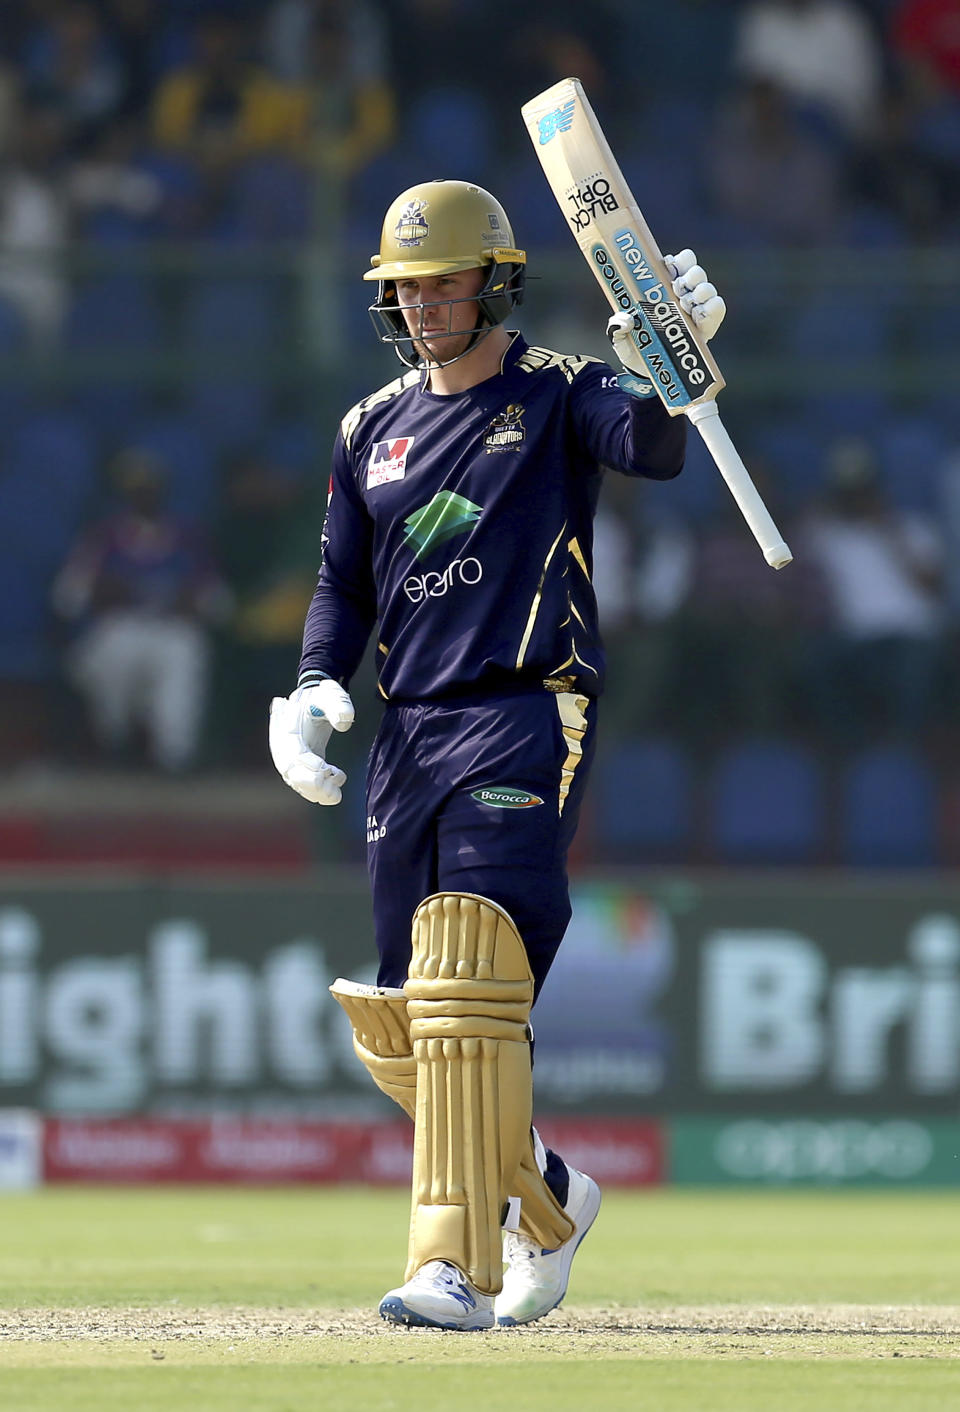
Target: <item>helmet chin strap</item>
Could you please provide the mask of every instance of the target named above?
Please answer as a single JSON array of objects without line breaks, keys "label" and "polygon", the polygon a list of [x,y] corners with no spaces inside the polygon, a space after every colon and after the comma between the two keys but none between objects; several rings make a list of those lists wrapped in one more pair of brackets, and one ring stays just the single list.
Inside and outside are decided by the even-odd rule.
[{"label": "helmet chin strap", "polygon": [[[395,348],[398,357],[408,366],[422,369],[428,372],[432,369],[441,369],[452,365],[468,355],[493,331],[495,325],[489,324],[471,331],[468,345],[458,354],[446,360],[437,359],[431,355],[427,358],[419,357],[413,362],[398,343]],[[411,352],[415,343],[424,340],[410,337]],[[455,336],[449,334],[445,337]]]}]

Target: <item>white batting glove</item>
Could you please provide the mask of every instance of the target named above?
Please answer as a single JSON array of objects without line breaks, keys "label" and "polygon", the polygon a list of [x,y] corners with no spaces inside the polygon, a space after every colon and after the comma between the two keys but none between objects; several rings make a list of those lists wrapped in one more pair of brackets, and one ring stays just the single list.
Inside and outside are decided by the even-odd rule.
[{"label": "white batting glove", "polygon": [[606,333],[620,362],[628,372],[617,379],[621,387],[636,396],[645,397],[655,392],[648,370],[635,339],[636,330],[642,325],[632,312],[622,311],[612,315],[607,322]]},{"label": "white batting glove", "polygon": [[691,318],[705,340],[709,340],[715,335],[726,314],[726,303],[717,293],[716,287],[708,280],[705,270],[697,262],[695,253],[689,249],[683,249],[679,254],[664,256],[664,262],[672,280],[672,289],[681,307]]},{"label": "white batting glove", "polygon": [[286,783],[308,801],[323,805],[335,805],[341,801],[341,789],[346,779],[346,772],[326,762],[325,754],[332,731],[345,732],[353,725],[354,707],[349,695],[338,682],[328,679],[311,686],[300,688],[287,698],[274,698],[270,705],[269,746],[274,765]]}]

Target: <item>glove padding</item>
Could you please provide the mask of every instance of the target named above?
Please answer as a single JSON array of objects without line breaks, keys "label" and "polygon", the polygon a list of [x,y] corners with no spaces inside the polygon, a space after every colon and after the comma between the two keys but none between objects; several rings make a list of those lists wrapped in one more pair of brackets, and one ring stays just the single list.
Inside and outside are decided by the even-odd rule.
[{"label": "glove padding", "polygon": [[328,763],[324,758],[332,731],[345,732],[353,725],[354,707],[349,695],[338,682],[328,679],[311,686],[300,688],[287,698],[274,698],[270,704],[269,745],[274,764],[286,783],[308,801],[324,805],[335,805],[341,801],[341,788],[347,778],[344,771]]},{"label": "glove padding", "polygon": [[[664,256],[664,262],[671,279],[672,291],[681,307],[691,318],[703,338],[708,341],[716,333],[726,314],[726,303],[717,293],[715,286],[707,280],[706,271],[698,264],[693,250],[685,249],[678,254]],[[619,360],[628,371],[649,384],[649,371],[632,335],[640,325],[634,315],[627,310],[612,315],[607,324],[607,333]]]},{"label": "glove padding", "polygon": [[672,280],[672,289],[681,307],[691,318],[704,340],[709,341],[717,332],[726,314],[726,303],[717,293],[716,287],[708,280],[705,270],[697,262],[695,253],[688,248],[678,254],[665,256],[664,261]]}]

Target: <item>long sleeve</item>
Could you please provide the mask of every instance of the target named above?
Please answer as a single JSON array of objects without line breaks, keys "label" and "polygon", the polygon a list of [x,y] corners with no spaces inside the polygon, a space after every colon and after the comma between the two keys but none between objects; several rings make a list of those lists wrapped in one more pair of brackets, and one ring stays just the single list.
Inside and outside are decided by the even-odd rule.
[{"label": "long sleeve", "polygon": [[630,475],[662,480],[673,478],[682,470],[686,444],[686,417],[669,417],[655,393],[647,397],[637,397],[620,388],[610,368],[603,363],[590,363],[573,381],[570,407],[575,434],[598,462]]},{"label": "long sleeve", "polygon": [[329,676],[347,685],[360,663],[377,613],[376,596],[372,567],[372,522],[359,493],[342,437],[338,436],[334,451],[332,478],[322,538],[322,560],[317,586],[307,612],[299,676],[301,684],[315,675]]}]

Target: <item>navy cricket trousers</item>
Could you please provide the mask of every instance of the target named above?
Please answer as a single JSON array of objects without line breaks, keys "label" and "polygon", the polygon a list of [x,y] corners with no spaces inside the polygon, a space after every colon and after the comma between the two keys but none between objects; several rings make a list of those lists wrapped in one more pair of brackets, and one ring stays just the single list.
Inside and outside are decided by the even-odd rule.
[{"label": "navy cricket trousers", "polygon": [[423,898],[438,891],[477,893],[499,904],[512,917],[525,943],[538,995],[571,916],[566,863],[594,750],[596,701],[583,695],[534,690],[411,704],[388,702],[370,757],[367,790],[368,859],[381,985],[401,987],[409,974],[412,916]]}]

